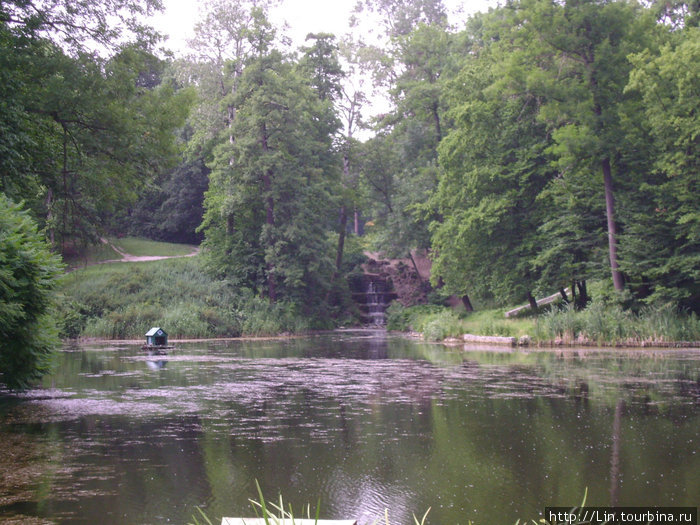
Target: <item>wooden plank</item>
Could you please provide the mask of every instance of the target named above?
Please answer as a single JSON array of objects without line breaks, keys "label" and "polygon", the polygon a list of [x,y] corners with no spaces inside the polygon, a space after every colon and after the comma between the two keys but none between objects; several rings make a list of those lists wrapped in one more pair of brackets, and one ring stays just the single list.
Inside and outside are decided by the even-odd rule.
[{"label": "wooden plank", "polygon": [[[357,525],[357,521],[353,520],[307,520],[289,519],[277,520],[269,517],[269,524],[272,525]],[[221,518],[221,525],[266,525],[264,518]]]}]

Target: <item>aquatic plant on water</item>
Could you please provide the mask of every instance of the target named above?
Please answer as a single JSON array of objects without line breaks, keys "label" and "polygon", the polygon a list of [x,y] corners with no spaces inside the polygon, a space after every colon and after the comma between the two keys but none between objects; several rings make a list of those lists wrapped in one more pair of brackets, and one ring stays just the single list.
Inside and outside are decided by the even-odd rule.
[{"label": "aquatic plant on water", "polygon": [[[263,518],[265,525],[295,525],[295,519],[313,519],[315,524],[319,521],[320,507],[320,499],[316,506],[314,518],[311,517],[311,507],[307,503],[301,518],[295,517],[291,504],[286,507],[281,494],[277,503],[268,502],[263,495],[259,482],[255,480],[259,500],[249,499],[255,510],[257,519]],[[571,508],[567,514],[569,518],[566,525],[583,525],[590,524],[590,521],[582,519],[581,513],[585,506],[587,495],[587,488],[586,488],[581,506]],[[522,521],[518,519],[513,525],[563,525],[563,522],[551,521],[542,518],[538,520]],[[199,517],[193,516],[193,521],[187,525],[214,525],[210,518],[197,506]],[[375,520],[371,525],[391,525],[389,509],[385,509],[383,518]],[[413,514],[414,525],[427,525],[427,518],[431,508],[429,507],[420,520]],[[468,520],[465,525],[476,525],[473,521]],[[571,521],[572,516],[576,520]]]}]

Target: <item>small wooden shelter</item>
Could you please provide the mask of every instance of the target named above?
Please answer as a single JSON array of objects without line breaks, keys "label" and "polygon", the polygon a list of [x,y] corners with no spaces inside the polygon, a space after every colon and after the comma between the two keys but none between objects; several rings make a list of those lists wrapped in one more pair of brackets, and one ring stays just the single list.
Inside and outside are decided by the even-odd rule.
[{"label": "small wooden shelter", "polygon": [[162,328],[158,327],[153,327],[145,334],[146,338],[146,346],[151,347],[168,347],[168,335]]}]

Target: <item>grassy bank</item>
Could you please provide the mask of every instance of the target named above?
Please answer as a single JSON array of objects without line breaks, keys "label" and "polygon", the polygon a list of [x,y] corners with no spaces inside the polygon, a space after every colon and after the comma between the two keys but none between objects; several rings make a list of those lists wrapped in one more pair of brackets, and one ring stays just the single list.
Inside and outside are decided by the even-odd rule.
[{"label": "grassy bank", "polygon": [[239,290],[227,281],[212,279],[203,269],[198,257],[139,263],[117,263],[92,266],[74,271],[65,276],[62,286],[62,300],[59,314],[63,319],[63,337],[88,337],[118,339],[141,339],[150,326],[163,326],[172,338],[233,337],[243,335],[276,335],[282,333],[299,333],[311,328],[311,322],[298,313],[293,305],[282,303],[271,305],[268,301]]},{"label": "grassy bank", "polygon": [[135,256],[183,256],[192,253],[196,248],[196,246],[190,245],[155,241],[134,237],[125,237],[121,238],[109,238],[110,243],[123,252]]},{"label": "grassy bank", "polygon": [[584,310],[578,311],[568,307],[553,308],[537,316],[512,319],[505,319],[503,310],[489,310],[471,313],[458,313],[446,307],[434,306],[420,306],[405,308],[395,302],[388,311],[387,327],[391,330],[420,332],[427,341],[439,341],[464,334],[517,337],[529,335],[534,343],[544,345],[548,344],[633,345],[646,345],[685,341],[700,341],[700,319],[695,315],[682,314],[667,306],[647,307],[637,312],[626,311],[617,305],[594,303]]}]

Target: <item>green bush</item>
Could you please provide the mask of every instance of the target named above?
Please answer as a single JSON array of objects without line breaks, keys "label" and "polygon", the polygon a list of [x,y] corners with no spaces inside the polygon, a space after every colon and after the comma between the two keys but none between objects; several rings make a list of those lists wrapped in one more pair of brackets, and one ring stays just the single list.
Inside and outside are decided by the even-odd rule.
[{"label": "green bush", "polygon": [[51,352],[59,342],[53,312],[55,303],[54,292],[61,269],[60,260],[52,254],[42,234],[37,231],[37,225],[27,212],[0,193],[0,381],[9,387],[17,389],[25,388],[49,369]]},{"label": "green bush", "polygon": [[460,336],[463,332],[461,327],[459,318],[450,310],[443,310],[443,311],[427,316],[422,328],[424,339],[431,341],[440,341],[448,337]]},{"label": "green bush", "polygon": [[433,320],[431,316],[447,310],[445,307],[434,305],[420,305],[408,307],[402,305],[397,301],[393,301],[386,311],[387,329],[401,331],[412,331],[423,332],[426,324]]},{"label": "green bush", "polygon": [[296,305],[288,302],[279,302],[271,305],[268,300],[258,297],[251,297],[246,300],[243,312],[242,330],[245,335],[261,336],[266,335],[275,335],[285,333],[299,333],[307,331],[311,328],[310,321],[299,313]]}]

